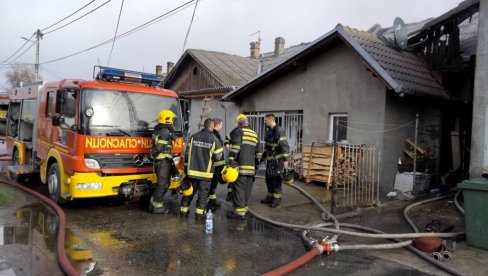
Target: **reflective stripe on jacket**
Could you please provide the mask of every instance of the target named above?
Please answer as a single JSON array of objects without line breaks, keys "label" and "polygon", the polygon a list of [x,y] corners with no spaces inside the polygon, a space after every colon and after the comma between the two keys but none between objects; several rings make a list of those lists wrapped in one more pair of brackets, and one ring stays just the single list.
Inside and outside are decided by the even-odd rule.
[{"label": "reflective stripe on jacket", "polygon": [[240,175],[255,175],[255,168],[257,164],[256,160],[257,156],[257,147],[258,139],[257,135],[253,130],[246,127],[237,127],[231,131],[227,138],[231,147],[229,155],[229,162],[236,162],[238,165]]},{"label": "reflective stripe on jacket", "polygon": [[279,125],[276,125],[272,128],[267,128],[265,139],[265,151],[266,159],[269,160],[275,159],[283,161],[287,161],[289,154],[289,147],[284,129],[282,129]]},{"label": "reflective stripe on jacket", "polygon": [[156,160],[161,160],[167,158],[172,160],[172,155],[171,153],[173,144],[173,140],[176,138],[173,134],[173,129],[171,125],[158,124],[155,127],[152,135],[153,139],[153,149],[156,153],[154,155]]},{"label": "reflective stripe on jacket", "polygon": [[187,157],[185,166],[187,175],[191,178],[209,180],[213,179],[214,167],[214,162],[220,162],[223,158],[223,149],[220,143],[211,131],[205,128],[192,136],[188,145],[188,150],[186,151]]}]

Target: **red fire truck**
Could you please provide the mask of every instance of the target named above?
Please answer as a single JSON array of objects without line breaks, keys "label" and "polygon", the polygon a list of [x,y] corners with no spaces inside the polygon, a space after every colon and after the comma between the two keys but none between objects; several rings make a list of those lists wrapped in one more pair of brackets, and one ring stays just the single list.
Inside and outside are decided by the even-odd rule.
[{"label": "red fire truck", "polygon": [[[173,144],[174,163],[180,171],[183,167],[184,133],[188,125],[181,111],[186,103],[178,99],[176,92],[158,88],[161,78],[156,75],[97,66],[94,71],[94,80],[65,79],[60,81],[34,83],[11,89],[7,126],[7,152],[12,154],[13,165],[8,168],[11,176],[16,177],[26,174],[38,173],[42,183],[47,183],[51,199],[59,203],[74,199],[111,196],[131,197],[146,193],[156,181],[152,163],[148,157],[152,144],[152,131],[157,122],[158,113],[164,109],[171,109],[177,116],[174,126],[175,134],[180,137]],[[176,189],[179,185],[180,177],[173,177],[170,189]]]}]

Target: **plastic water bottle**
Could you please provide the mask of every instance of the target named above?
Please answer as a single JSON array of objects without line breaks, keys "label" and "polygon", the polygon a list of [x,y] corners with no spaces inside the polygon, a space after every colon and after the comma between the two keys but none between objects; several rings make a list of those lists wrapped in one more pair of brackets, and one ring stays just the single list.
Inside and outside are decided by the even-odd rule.
[{"label": "plastic water bottle", "polygon": [[206,233],[212,233],[213,231],[213,215],[211,210],[209,210],[206,215]]}]

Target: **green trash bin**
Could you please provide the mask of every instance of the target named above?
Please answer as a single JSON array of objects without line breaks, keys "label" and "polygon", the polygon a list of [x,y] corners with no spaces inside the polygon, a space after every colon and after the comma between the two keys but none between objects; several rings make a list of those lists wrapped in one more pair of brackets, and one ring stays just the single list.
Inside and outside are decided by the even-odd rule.
[{"label": "green trash bin", "polygon": [[488,250],[488,179],[482,178],[476,179],[466,180],[458,184],[458,188],[463,189],[465,215],[466,235],[468,245],[482,249]]}]

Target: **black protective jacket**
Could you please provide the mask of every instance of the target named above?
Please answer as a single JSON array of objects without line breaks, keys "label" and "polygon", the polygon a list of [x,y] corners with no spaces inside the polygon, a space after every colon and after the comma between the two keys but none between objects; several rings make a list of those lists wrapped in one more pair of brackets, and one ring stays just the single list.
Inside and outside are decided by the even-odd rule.
[{"label": "black protective jacket", "polygon": [[282,129],[279,125],[276,125],[272,128],[267,128],[266,132],[265,141],[265,150],[264,155],[266,158],[266,160],[276,160],[280,162],[287,161],[289,156],[289,147],[284,129]]},{"label": "black protective jacket", "polygon": [[215,136],[212,131],[205,128],[199,132],[191,136],[186,153],[185,173],[187,174],[189,178],[206,180],[210,180],[213,178],[214,170],[214,163],[223,160],[223,149],[221,144]]},{"label": "black protective jacket", "polygon": [[171,153],[172,149],[173,142],[177,137],[173,133],[173,128],[171,125],[159,124],[154,127],[152,136],[153,140],[153,147],[151,151],[151,156],[156,160],[162,160],[166,158],[171,159],[173,158]]},{"label": "black protective jacket", "polygon": [[[222,160],[215,162],[214,165],[220,172],[225,164],[225,160],[222,156]],[[217,139],[219,143],[219,147],[222,147],[223,145],[223,141],[219,132],[215,130],[213,130],[213,133]]]}]

